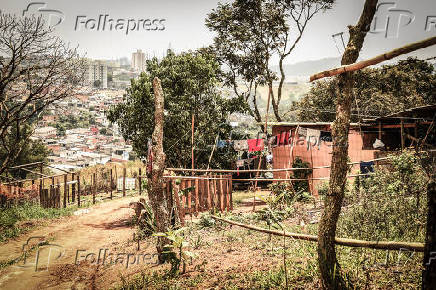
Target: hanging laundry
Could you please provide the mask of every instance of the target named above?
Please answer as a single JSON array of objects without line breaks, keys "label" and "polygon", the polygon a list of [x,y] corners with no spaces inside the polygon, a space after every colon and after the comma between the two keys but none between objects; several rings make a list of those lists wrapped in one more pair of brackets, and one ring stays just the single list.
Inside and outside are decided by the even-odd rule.
[{"label": "hanging laundry", "polygon": [[249,149],[248,146],[247,140],[234,140],[233,146],[234,150],[239,151],[247,151]]},{"label": "hanging laundry", "polygon": [[217,144],[217,148],[222,148],[226,147],[228,143],[227,142],[226,140],[218,140]]},{"label": "hanging laundry", "polygon": [[[370,161],[371,162],[365,162],[361,161],[360,164],[360,170],[361,174],[366,174],[372,172],[374,172],[374,162]],[[363,177],[367,177],[369,176],[365,176]]]},{"label": "hanging laundry", "polygon": [[291,132],[289,131],[284,131],[277,135],[277,139],[278,139],[277,145],[287,145],[289,144],[289,140],[291,135]]},{"label": "hanging laundry", "polygon": [[291,131],[287,131],[286,133],[285,131],[285,136],[284,145],[286,145],[290,144],[289,142],[291,134]]},{"label": "hanging laundry", "polygon": [[325,142],[331,142],[333,141],[332,138],[331,132],[325,131],[321,131],[320,137],[320,141],[321,140]]},{"label": "hanging laundry", "polygon": [[244,161],[242,158],[241,160],[237,160],[236,162],[236,166],[239,167],[243,167],[244,165]]},{"label": "hanging laundry", "polygon": [[378,139],[377,138],[373,144],[373,148],[376,149],[384,149],[385,145],[381,140]]},{"label": "hanging laundry", "polygon": [[264,140],[262,139],[250,139],[248,140],[247,141],[249,149],[248,148],[249,152],[262,151],[264,148]]},{"label": "hanging laundry", "polygon": [[314,145],[312,146],[318,145],[318,150],[319,148],[319,143],[321,131],[316,129],[307,128],[307,136],[306,134],[307,147],[309,150],[310,145]]}]

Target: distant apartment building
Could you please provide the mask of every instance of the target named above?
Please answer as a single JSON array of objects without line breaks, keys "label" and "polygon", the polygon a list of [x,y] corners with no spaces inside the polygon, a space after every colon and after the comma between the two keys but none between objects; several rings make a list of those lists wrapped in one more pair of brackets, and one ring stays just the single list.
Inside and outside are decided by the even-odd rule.
[{"label": "distant apartment building", "polygon": [[88,79],[89,83],[92,87],[97,85],[101,88],[107,89],[106,88],[108,87],[107,78],[108,72],[108,68],[107,64],[103,61],[91,61],[89,62],[88,71]]},{"label": "distant apartment building", "polygon": [[131,68],[136,71],[142,72],[145,71],[146,64],[145,59],[145,53],[138,49],[137,52],[132,53],[132,57]]}]

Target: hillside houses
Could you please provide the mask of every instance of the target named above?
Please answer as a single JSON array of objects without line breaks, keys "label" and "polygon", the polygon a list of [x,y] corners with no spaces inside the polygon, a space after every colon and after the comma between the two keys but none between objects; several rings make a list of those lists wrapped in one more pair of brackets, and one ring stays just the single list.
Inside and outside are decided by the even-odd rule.
[{"label": "hillside houses", "polygon": [[92,166],[98,164],[104,164],[110,161],[123,162],[129,160],[132,147],[124,141],[120,135],[116,124],[110,124],[109,120],[106,118],[105,113],[111,105],[122,100],[122,91],[98,91],[93,94],[81,94],[54,104],[49,109],[49,114],[43,116],[39,122],[34,134],[32,138],[41,140],[51,152],[49,159],[51,165],[57,168],[71,169]]}]

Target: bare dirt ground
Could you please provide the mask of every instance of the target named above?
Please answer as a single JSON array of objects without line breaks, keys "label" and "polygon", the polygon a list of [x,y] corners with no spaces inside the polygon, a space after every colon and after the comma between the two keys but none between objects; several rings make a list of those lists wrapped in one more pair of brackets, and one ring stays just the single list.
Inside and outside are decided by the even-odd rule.
[{"label": "bare dirt ground", "polygon": [[[136,231],[131,222],[135,212],[127,206],[131,201],[138,200],[138,197],[127,197],[102,203],[89,208],[89,212],[76,216],[66,217],[52,222],[46,226],[42,226],[0,246],[0,260],[4,261],[19,257],[25,244],[34,244],[41,240],[46,240],[49,244],[31,252],[26,260],[6,267],[0,270],[0,289],[106,289],[119,285],[122,277],[128,279],[140,272],[168,269],[170,265],[156,265],[155,249],[153,245],[153,237],[141,242],[139,251],[133,239],[133,235]],[[278,261],[265,253],[265,244],[256,244],[251,242],[251,237],[245,234],[242,239],[239,232],[245,230],[235,228],[220,232],[204,230],[193,232],[190,243],[199,246],[194,250],[199,258],[189,265],[187,273],[183,275],[181,281],[207,273],[207,280],[197,285],[193,289],[219,288],[226,276],[258,270],[267,270]],[[246,213],[252,209],[252,201],[246,199],[233,212]],[[40,255],[35,272],[36,255],[39,251]],[[115,265],[108,264],[109,260],[116,261]],[[259,202],[256,209],[263,207]],[[27,240],[33,237],[44,237],[35,239]],[[60,252],[64,252],[62,257],[58,257]],[[131,263],[126,268],[127,260]],[[181,288],[188,288],[185,284]],[[132,255],[129,259],[126,254]]]},{"label": "bare dirt ground", "polygon": [[[23,261],[0,270],[0,289],[40,289],[44,288],[65,289],[80,289],[99,288],[100,278],[105,279],[104,275],[100,275],[99,272],[108,272],[119,271],[125,265],[118,265],[110,267],[90,263],[95,256],[90,255],[88,261],[83,262],[85,256],[90,253],[103,254],[100,249],[106,249],[113,252],[135,252],[136,248],[132,240],[132,236],[135,230],[131,225],[131,216],[135,213],[128,206],[130,201],[138,199],[129,197],[98,204],[90,208],[88,213],[64,218],[51,222],[48,226],[44,226],[23,235],[0,246],[0,260],[4,261],[20,257],[23,247],[30,237],[29,243],[34,244],[44,239],[51,244],[40,248],[40,255],[38,263],[38,268],[35,272],[35,258],[38,250],[32,251],[25,263]],[[58,258],[60,252],[63,252],[63,256]],[[50,262],[47,263],[50,251]],[[81,250],[78,256],[76,250]],[[119,279],[115,274],[115,281]],[[31,237],[44,237],[34,239]]]}]

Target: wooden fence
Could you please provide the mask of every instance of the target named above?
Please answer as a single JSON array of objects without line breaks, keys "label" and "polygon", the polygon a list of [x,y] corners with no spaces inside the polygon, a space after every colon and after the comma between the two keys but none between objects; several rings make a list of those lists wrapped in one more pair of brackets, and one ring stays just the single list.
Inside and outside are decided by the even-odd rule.
[{"label": "wooden fence", "polygon": [[233,209],[232,198],[232,175],[203,175],[201,176],[165,176],[166,182],[166,188],[167,198],[170,202],[172,206],[175,202],[181,222],[183,226],[185,222],[185,215],[189,214],[192,219],[193,214],[197,217],[198,213],[214,209],[220,211],[229,211]]},{"label": "wooden fence", "polygon": [[41,207],[46,208],[60,208],[61,206],[61,192],[60,187],[55,187],[53,186],[48,189],[45,189],[41,190],[40,195],[40,203]]}]

